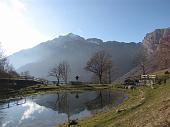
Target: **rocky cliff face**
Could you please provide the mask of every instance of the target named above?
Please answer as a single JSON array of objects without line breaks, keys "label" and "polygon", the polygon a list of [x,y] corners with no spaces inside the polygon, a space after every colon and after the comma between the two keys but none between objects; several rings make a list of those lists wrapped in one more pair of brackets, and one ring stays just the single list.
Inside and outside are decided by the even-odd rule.
[{"label": "rocky cliff face", "polygon": [[167,28],[163,29],[157,29],[149,34],[148,32],[144,38],[143,42],[142,42],[144,46],[145,46],[147,50],[149,55],[147,69],[148,72],[151,72],[168,68],[170,67],[170,28]]},{"label": "rocky cliff face", "polygon": [[149,55],[149,60],[152,61],[148,68],[149,68],[149,71],[160,69],[164,69],[170,67],[170,36],[170,28],[165,28],[167,29],[157,29],[153,32],[146,34],[145,38],[144,36],[143,45],[147,48]]},{"label": "rocky cliff face", "polygon": [[[148,53],[148,59],[146,63],[146,73],[149,73],[164,69],[169,68],[170,68],[170,28],[167,28],[163,29],[156,29],[155,31],[148,33],[147,33],[142,42],[142,45],[148,50],[146,50]],[[124,81],[127,77],[132,77],[143,74],[141,69],[140,66],[136,66],[138,67],[134,68],[126,74],[123,76],[117,79],[116,82],[120,82]]]},{"label": "rocky cliff face", "polygon": [[160,50],[162,44],[165,44],[169,46],[170,44],[170,28],[165,28],[167,29],[157,29],[154,31],[150,33],[147,33],[145,37],[144,38],[143,42],[142,42],[144,46],[148,49],[149,54],[152,54],[159,50]]}]

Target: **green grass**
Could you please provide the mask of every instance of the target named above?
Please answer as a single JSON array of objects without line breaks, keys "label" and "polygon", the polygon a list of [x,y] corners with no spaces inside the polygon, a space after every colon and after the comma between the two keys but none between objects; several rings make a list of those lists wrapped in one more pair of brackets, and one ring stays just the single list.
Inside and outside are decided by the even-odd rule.
[{"label": "green grass", "polygon": [[[169,127],[170,125],[170,80],[168,80],[167,85],[163,84],[159,86],[155,84],[154,89],[153,89],[149,87],[138,87],[137,89],[133,90],[127,90],[126,92],[128,93],[129,97],[128,99],[114,109],[113,109],[108,112],[102,112],[98,113],[91,117],[78,121],[78,125],[75,125],[75,127],[79,126],[82,127],[145,127],[143,126],[150,127]],[[59,127],[64,127],[69,126],[66,124],[62,124],[64,125],[59,125]]]},{"label": "green grass", "polygon": [[[118,113],[116,112],[120,109],[123,109],[130,108],[126,110],[129,110],[132,106],[137,105],[138,105],[141,95],[142,94],[140,89],[131,90],[127,90],[114,87],[113,86],[112,90],[121,90],[127,93],[129,98],[130,99],[127,99],[124,103],[120,105],[116,108],[111,110],[112,111],[106,112],[101,112],[96,114],[92,117],[79,121],[79,124],[76,126],[88,127],[101,126],[101,127],[106,125],[111,122],[112,122],[112,120],[117,118],[118,117],[119,117],[125,113],[126,112]],[[58,126],[63,127],[69,126],[67,124],[67,123],[66,124],[60,125]]]},{"label": "green grass", "polygon": [[[75,127],[79,126],[82,127],[145,127],[143,126],[152,127],[169,127],[170,125],[170,80],[168,80],[166,84],[159,85],[155,85],[153,89],[149,87],[142,86],[137,88],[133,90],[127,90],[123,89],[118,85],[112,86],[114,85],[99,85],[95,84],[87,86],[76,86],[72,85],[64,86],[58,86],[44,85],[40,84],[22,89],[16,92],[17,94],[12,96],[12,97],[21,96],[26,96],[30,95],[35,94],[45,93],[53,91],[72,91],[93,90],[104,89],[109,88],[113,90],[120,90],[126,92],[128,96],[128,99],[126,100],[121,104],[107,112],[100,112],[95,114],[91,117],[83,119],[78,121],[78,125],[75,125]],[[64,127],[68,126],[67,122],[66,124],[60,125],[58,126],[60,127]],[[160,72],[156,74],[162,74],[162,72]]]},{"label": "green grass", "polygon": [[170,83],[170,79],[166,85],[163,85],[159,86],[155,89],[151,89],[145,88],[143,90],[145,93],[145,103],[137,108],[133,110],[119,119],[117,119],[117,121],[107,126],[115,126],[117,127],[118,125],[127,127],[140,126],[163,126],[163,124],[168,123],[170,122]]}]

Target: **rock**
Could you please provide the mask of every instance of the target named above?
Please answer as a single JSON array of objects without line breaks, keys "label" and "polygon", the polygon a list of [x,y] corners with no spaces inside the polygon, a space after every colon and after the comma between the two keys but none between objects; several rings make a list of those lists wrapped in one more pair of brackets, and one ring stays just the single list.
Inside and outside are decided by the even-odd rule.
[{"label": "rock", "polygon": [[69,126],[72,125],[77,125],[78,123],[78,121],[76,120],[70,120],[69,122]]},{"label": "rock", "polygon": [[126,109],[118,109],[117,108],[116,113],[120,113],[124,111],[126,111]]}]

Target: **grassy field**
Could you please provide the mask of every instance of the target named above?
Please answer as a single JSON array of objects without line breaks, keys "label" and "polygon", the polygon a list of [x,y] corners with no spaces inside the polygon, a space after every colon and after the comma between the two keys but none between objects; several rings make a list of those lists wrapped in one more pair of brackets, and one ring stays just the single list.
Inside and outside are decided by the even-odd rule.
[{"label": "grassy field", "polygon": [[[154,89],[153,89],[149,87],[138,87],[137,89],[133,90],[128,90],[129,99],[128,99],[123,103],[114,109],[108,112],[103,112],[93,115],[95,116],[78,121],[78,125],[73,125],[76,127],[80,126],[81,127],[170,127],[170,80],[168,80],[166,84],[163,84],[159,86],[155,84]],[[67,123],[63,125],[59,125],[59,127],[64,127],[68,126]]]}]

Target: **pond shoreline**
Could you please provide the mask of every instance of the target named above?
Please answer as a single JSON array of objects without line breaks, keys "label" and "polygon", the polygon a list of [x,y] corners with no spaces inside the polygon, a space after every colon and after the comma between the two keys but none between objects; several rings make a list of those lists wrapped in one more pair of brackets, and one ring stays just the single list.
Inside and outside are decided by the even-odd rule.
[{"label": "pond shoreline", "polygon": [[[134,108],[135,108],[141,105],[145,102],[145,98],[142,98],[145,96],[143,92],[142,90],[141,92],[141,88],[139,88],[132,90],[128,89],[128,90],[120,88],[113,87],[112,90],[115,91],[115,90],[118,91],[124,92],[125,95],[126,93],[127,98],[121,103],[114,107],[110,108],[106,111],[103,111],[97,112],[90,117],[85,118],[77,121],[77,125],[73,126],[75,127],[79,126],[86,127],[92,127],[97,125],[98,126],[105,126],[105,123],[102,122],[106,120],[109,118],[114,119],[122,115],[127,112],[128,112]],[[66,127],[70,126],[68,122],[63,124],[57,125],[55,126],[57,127]]]},{"label": "pond shoreline", "polygon": [[[96,85],[98,86],[93,86],[93,90],[92,88],[87,90],[83,87],[80,89],[76,89],[72,87],[72,90],[69,86],[69,90],[64,89],[49,91],[37,92],[35,93],[39,95],[31,94],[30,95],[30,96],[25,97],[25,101],[24,101],[24,97],[22,98],[18,98],[17,102],[15,105],[15,100],[6,100],[9,102],[6,102],[2,103],[1,107],[2,109],[1,113],[6,112],[7,114],[11,114],[12,112],[10,111],[13,111],[15,115],[19,114],[17,118],[14,117],[13,120],[14,121],[21,118],[26,118],[21,115],[23,115],[29,111],[35,114],[36,118],[40,121],[44,120],[43,116],[44,116],[48,115],[49,117],[55,114],[56,118],[53,118],[54,120],[49,119],[48,125],[59,125],[62,123],[60,119],[64,117],[64,119],[65,119],[67,115],[72,119],[79,118],[77,119],[82,119],[90,117],[99,112],[106,112],[108,111],[119,104],[125,101],[127,98],[126,93],[125,95],[123,91],[113,91],[117,89],[115,89],[110,87],[110,85],[106,87],[106,85],[100,86]],[[35,121],[29,124],[30,125],[35,125],[38,123]],[[6,120],[11,120],[9,119],[9,115],[7,115],[8,116],[3,118]],[[18,105],[22,102],[26,102],[21,104],[24,104],[22,105]],[[67,122],[67,118],[66,120],[62,120],[64,121],[62,122]],[[60,123],[59,123],[55,120],[59,120]],[[43,124],[47,124],[42,122],[42,126]],[[17,124],[19,125],[17,121],[16,126]],[[25,94],[25,96],[27,95],[29,94]],[[46,111],[46,115],[44,114]],[[12,124],[11,121],[10,124]],[[30,107],[35,107],[33,108]],[[23,113],[20,112],[22,111]],[[38,113],[43,113],[41,114]],[[31,116],[34,117],[33,115]]]},{"label": "pond shoreline", "polygon": [[[168,80],[166,84],[158,85],[159,84],[154,85],[154,88],[152,88],[144,86],[140,86],[133,90],[125,90],[128,95],[128,99],[124,101],[124,102],[107,112],[103,112],[97,113],[91,117],[80,120],[77,121],[77,125],[73,126],[76,127],[80,126],[83,127],[95,127],[93,126],[100,127],[116,127],[120,126],[123,127],[127,127],[142,126],[151,125],[155,127],[165,126],[169,126],[170,124],[170,95],[170,80]],[[60,125],[56,125],[56,127],[67,127],[69,123],[65,123]]]},{"label": "pond shoreline", "polygon": [[91,91],[105,89],[113,89],[114,86],[111,84],[98,84],[82,85],[66,85],[58,86],[50,85],[38,84],[36,85],[35,85],[28,87],[23,88],[18,90],[14,90],[11,92],[6,92],[2,93],[2,91],[0,95],[0,100],[5,99],[10,99],[10,98],[12,99],[20,97],[24,97],[37,94],[44,94],[49,92],[53,92],[57,91],[55,92],[61,91],[59,92],[66,91],[82,91],[86,90]]}]

